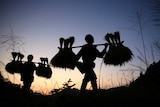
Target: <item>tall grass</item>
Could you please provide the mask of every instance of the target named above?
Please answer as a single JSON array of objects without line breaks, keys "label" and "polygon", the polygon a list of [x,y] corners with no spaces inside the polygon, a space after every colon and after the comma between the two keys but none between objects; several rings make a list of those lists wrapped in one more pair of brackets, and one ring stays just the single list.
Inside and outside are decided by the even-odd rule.
[{"label": "tall grass", "polygon": [[[140,37],[142,44],[142,49],[137,48],[137,50],[139,54],[137,57],[145,66],[146,69],[148,66],[149,66],[147,56],[146,50],[146,46],[144,36],[144,31],[147,26],[148,22],[148,20],[146,16],[145,17],[144,12],[142,8],[138,9],[137,9],[130,18],[129,20],[134,23],[133,24],[130,28],[131,29],[136,32],[137,32],[137,33]],[[140,67],[136,66],[139,68],[142,68]],[[144,69],[139,69],[142,70]]]}]

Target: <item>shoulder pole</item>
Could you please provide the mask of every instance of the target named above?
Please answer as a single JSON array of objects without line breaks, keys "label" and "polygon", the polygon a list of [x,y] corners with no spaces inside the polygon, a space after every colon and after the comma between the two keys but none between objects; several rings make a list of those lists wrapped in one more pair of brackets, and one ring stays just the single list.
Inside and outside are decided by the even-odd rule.
[{"label": "shoulder pole", "polygon": [[[107,44],[93,44],[93,46],[100,46],[105,45]],[[73,46],[75,47],[70,47],[73,48],[80,48],[84,46]]]}]

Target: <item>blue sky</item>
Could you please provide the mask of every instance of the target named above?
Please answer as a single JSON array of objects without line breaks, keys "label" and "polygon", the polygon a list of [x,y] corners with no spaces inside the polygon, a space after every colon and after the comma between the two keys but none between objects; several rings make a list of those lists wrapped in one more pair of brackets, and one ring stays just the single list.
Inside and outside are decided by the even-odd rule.
[{"label": "blue sky", "polygon": [[[134,56],[133,60],[123,66],[119,67],[115,66],[107,66],[103,64],[101,71],[100,71],[100,66],[102,59],[95,59],[96,66],[95,71],[97,75],[99,82],[99,71],[101,72],[101,76],[100,80],[103,88],[108,88],[122,84],[127,83],[131,80],[139,75],[139,71],[125,71],[125,72],[120,70],[124,69],[128,69],[133,68],[129,63],[138,65],[143,66],[142,62],[138,60],[137,55],[139,55],[136,49],[136,47],[142,50],[142,43],[141,36],[137,32],[132,29],[128,29],[135,23],[129,20],[133,16],[137,9],[143,9],[144,20],[147,20],[147,25],[144,29],[143,33],[146,46],[149,54],[147,58],[148,58],[151,64],[153,60],[152,60],[150,48],[154,38],[157,39],[159,34],[159,27],[154,26],[152,21],[151,16],[152,11],[150,7],[151,5],[150,0],[0,0],[0,16],[1,14],[0,23],[0,35],[8,35],[11,33],[9,25],[11,25],[13,29],[13,33],[20,38],[25,43],[22,48],[14,48],[18,51],[22,52],[25,56],[24,60],[26,60],[26,56],[29,54],[34,54],[34,61],[36,62],[40,61],[39,57],[48,57],[49,60],[58,52],[59,40],[60,37],[69,38],[67,37],[74,36],[75,40],[74,46],[81,45],[85,44],[84,38],[86,34],[92,34],[95,39],[95,43],[105,43],[104,36],[108,33],[113,33],[116,31],[120,31],[121,39],[125,41],[124,45],[130,48],[133,52],[135,57]],[[66,82],[70,77],[75,84],[78,89],[80,87],[83,76],[77,69],[73,70],[66,70],[59,68],[52,68],[53,72],[52,78],[47,80],[40,77],[36,77],[34,82],[32,86],[33,89],[38,89],[42,91],[48,89],[57,87],[56,84],[61,88],[62,83]],[[0,46],[1,51],[0,52],[1,56],[0,60],[7,64],[11,59],[10,50],[6,51],[6,47]],[[19,81],[19,75],[13,76],[9,74],[3,72],[3,74],[9,76],[11,80],[21,84],[21,81]],[[79,49],[73,49],[74,52],[77,53]],[[98,47],[99,51],[103,49],[103,47]],[[159,60],[157,56],[155,56],[156,61]],[[11,78],[15,77],[16,80]],[[134,28],[138,29],[137,27]]]}]

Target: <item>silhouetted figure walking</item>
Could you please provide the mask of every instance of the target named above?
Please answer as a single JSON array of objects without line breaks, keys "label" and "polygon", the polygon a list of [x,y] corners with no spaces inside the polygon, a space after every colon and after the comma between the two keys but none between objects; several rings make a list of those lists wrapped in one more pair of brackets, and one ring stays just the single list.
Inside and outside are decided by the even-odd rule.
[{"label": "silhouetted figure walking", "polygon": [[22,88],[24,92],[29,92],[31,85],[34,80],[34,70],[36,69],[36,65],[32,62],[33,58],[33,55],[28,55],[27,59],[28,61],[24,63],[23,68],[23,70],[21,74],[21,81],[23,81],[23,87]]},{"label": "silhouetted figure walking", "polygon": [[84,92],[86,88],[88,82],[90,81],[92,86],[93,90],[96,90],[97,88],[97,80],[96,82],[97,78],[96,75],[93,69],[94,69],[95,65],[94,61],[96,58],[97,57],[103,58],[103,57],[106,52],[107,45],[105,45],[105,48],[101,51],[103,52],[99,52],[99,51],[96,47],[96,45],[93,45],[94,41],[94,39],[92,35],[91,34],[87,34],[89,35],[86,35],[85,40],[87,43],[88,44],[83,45],[81,49],[77,54],[78,61],[82,56],[83,63],[82,63],[80,68],[80,66],[78,67],[77,65],[77,67],[80,71],[81,73],[85,73],[84,78],[82,82],[81,88],[81,92]]}]

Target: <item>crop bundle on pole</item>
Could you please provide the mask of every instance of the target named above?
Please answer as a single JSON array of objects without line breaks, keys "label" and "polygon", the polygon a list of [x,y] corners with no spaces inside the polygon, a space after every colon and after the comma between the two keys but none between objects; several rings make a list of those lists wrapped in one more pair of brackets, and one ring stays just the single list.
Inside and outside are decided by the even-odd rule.
[{"label": "crop bundle on pole", "polygon": [[13,60],[10,62],[6,64],[5,68],[8,73],[12,74],[16,73],[20,73],[22,71],[23,67],[22,59],[24,58],[24,55],[18,52],[11,52]]},{"label": "crop bundle on pole", "polygon": [[120,66],[124,64],[132,59],[133,55],[132,51],[127,47],[123,45],[123,42],[125,41],[121,41],[120,38],[120,33],[118,32],[114,32],[114,34],[110,33],[108,33],[105,35],[105,39],[109,45],[108,53],[107,51],[103,59],[105,64],[108,65],[113,65],[115,66],[120,65]]},{"label": "crop bundle on pole", "polygon": [[77,62],[75,53],[72,51],[72,46],[74,42],[75,38],[72,36],[66,39],[62,38],[59,39],[60,45],[58,53],[52,58],[50,62],[54,67],[65,68],[65,69],[68,68],[73,70],[75,67]]},{"label": "crop bundle on pole", "polygon": [[42,77],[46,78],[48,78],[46,79],[51,78],[52,74],[52,71],[48,63],[48,58],[41,58],[43,57],[40,58],[41,62],[39,63],[37,64],[39,64],[37,68],[36,69],[36,75]]}]

